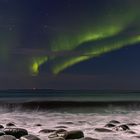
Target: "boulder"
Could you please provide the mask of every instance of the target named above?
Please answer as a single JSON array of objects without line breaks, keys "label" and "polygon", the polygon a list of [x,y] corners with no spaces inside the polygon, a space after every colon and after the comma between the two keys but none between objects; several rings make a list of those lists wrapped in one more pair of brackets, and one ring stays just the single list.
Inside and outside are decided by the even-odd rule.
[{"label": "boulder", "polygon": [[15,136],[16,138],[20,138],[21,136],[28,135],[28,131],[26,129],[20,128],[5,128],[4,130],[5,134]]},{"label": "boulder", "polygon": [[100,132],[112,132],[112,130],[104,128],[95,128],[95,131]]},{"label": "boulder", "polygon": [[17,139],[13,136],[9,135],[2,135],[4,136],[0,136],[0,140],[15,140]]},{"label": "boulder", "polygon": [[19,139],[22,140],[41,140],[41,139],[34,135],[30,134],[28,135],[23,136]]},{"label": "boulder", "polygon": [[51,133],[56,131],[57,130],[47,129],[43,129],[38,132],[40,133]]},{"label": "boulder", "polygon": [[84,137],[84,133],[80,130],[75,130],[71,131],[68,131],[66,134],[65,139],[79,139]]}]

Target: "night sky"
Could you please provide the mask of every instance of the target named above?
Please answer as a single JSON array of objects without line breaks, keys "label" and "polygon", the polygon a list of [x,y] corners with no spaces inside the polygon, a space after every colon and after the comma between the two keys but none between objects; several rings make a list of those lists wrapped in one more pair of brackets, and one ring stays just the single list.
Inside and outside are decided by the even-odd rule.
[{"label": "night sky", "polygon": [[120,89],[124,90],[135,89],[140,90],[140,0],[0,0],[0,89],[50,88],[55,89],[100,89],[98,90],[107,89]]}]

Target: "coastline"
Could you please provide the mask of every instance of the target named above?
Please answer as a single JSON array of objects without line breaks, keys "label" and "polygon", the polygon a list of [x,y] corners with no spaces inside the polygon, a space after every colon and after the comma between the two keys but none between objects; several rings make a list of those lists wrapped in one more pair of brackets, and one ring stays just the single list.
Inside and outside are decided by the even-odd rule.
[{"label": "coastline", "polygon": [[53,109],[53,108],[55,109],[60,108],[58,109],[63,108],[82,108],[80,107],[84,108],[87,107],[100,108],[117,107],[121,107],[128,108],[128,107],[136,109],[140,108],[140,101],[112,101],[114,102],[110,101],[103,101],[105,102],[97,101],[95,102],[91,101],[93,102],[85,101],[33,101],[19,102],[15,102],[2,101],[4,102],[0,102],[0,107],[14,109],[18,107],[21,109],[29,109],[33,110],[37,108],[42,109]]}]

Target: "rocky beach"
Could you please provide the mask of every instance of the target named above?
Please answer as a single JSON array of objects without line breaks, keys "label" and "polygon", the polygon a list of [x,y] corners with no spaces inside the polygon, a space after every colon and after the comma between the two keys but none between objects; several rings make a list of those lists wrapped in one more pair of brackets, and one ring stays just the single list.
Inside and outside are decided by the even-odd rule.
[{"label": "rocky beach", "polygon": [[87,140],[135,140],[140,139],[140,115],[139,92],[129,91],[116,91],[112,92],[98,91],[68,91],[40,90],[31,91],[24,90],[18,91],[12,90],[14,91],[1,91],[1,95],[0,106],[0,140],[13,140],[17,139],[24,140],[66,140],[70,139]]},{"label": "rocky beach", "polygon": [[17,139],[24,140],[66,140],[70,139],[89,140],[135,140],[140,139],[140,112],[138,107],[129,105],[125,108],[120,106],[114,105],[109,105],[104,107],[92,106],[66,107],[46,108],[27,108],[19,107],[19,105],[15,105],[17,106],[1,107],[0,110],[1,115],[0,120],[0,140],[13,140]]}]

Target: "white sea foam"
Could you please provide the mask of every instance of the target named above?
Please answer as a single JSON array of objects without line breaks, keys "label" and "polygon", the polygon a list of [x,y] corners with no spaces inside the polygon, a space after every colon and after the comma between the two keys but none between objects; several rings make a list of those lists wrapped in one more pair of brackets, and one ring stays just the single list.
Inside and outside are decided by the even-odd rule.
[{"label": "white sea foam", "polygon": [[[79,129],[83,131],[85,135],[89,137],[98,138],[102,140],[133,140],[138,139],[134,136],[140,136],[140,111],[138,110],[132,111],[134,110],[126,110],[119,108],[115,108],[110,107],[102,110],[100,109],[95,110],[91,108],[80,108],[76,109],[76,108],[72,109],[68,108],[56,110],[35,110],[21,111],[20,109],[16,109],[11,111],[7,110],[4,108],[0,110],[0,124],[2,124],[5,126],[6,123],[11,122],[15,122],[15,123],[17,127],[21,127],[26,129],[31,133],[37,135],[43,139],[46,140],[48,134],[43,134],[38,132],[42,129],[57,129],[54,127],[59,126],[64,126],[68,127],[67,130],[72,130]],[[130,134],[123,131],[119,132],[114,131],[112,132],[105,132],[107,133],[101,132],[97,132],[93,129],[97,128],[104,127],[104,125],[108,123],[111,120],[117,120],[121,122],[121,124],[131,123],[135,123],[139,125],[135,126],[130,126],[131,130],[136,132],[136,134]],[[43,126],[35,126],[35,124],[40,124]],[[65,123],[66,122],[74,122],[70,124]]]}]

